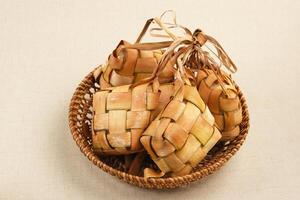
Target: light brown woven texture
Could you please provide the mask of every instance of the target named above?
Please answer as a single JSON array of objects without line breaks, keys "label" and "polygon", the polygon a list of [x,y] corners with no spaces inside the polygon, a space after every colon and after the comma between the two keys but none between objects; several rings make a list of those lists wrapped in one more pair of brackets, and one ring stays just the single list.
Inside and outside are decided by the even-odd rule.
[{"label": "light brown woven texture", "polygon": [[[172,42],[133,44],[135,45],[128,44],[121,41],[119,46],[110,57],[108,66],[100,66],[94,73],[94,78],[97,79],[100,77],[100,86],[101,90],[96,93],[93,98],[93,128],[92,141],[95,151],[101,153],[109,155],[121,155],[133,153],[143,150],[139,141],[140,137],[144,130],[153,119],[158,112],[156,109],[159,105],[160,93],[158,90],[160,85],[158,80],[151,82],[149,76],[156,77],[156,73],[160,72],[158,65],[158,59],[152,57],[154,51],[145,51],[145,49],[155,49],[168,46]],[[110,66],[120,68],[123,74],[118,74],[118,80],[127,80],[126,73],[132,75],[129,83],[135,81],[139,81],[138,85],[127,84],[127,82],[121,81],[117,82],[122,86],[108,87],[103,87],[101,79],[105,78],[105,74]],[[140,83],[146,79],[143,75],[141,81],[138,74],[134,74],[134,69],[140,68],[139,72],[147,66],[150,70],[148,74],[149,80],[144,83]],[[137,58],[138,53],[148,55],[152,55],[141,58]],[[108,77],[108,82],[117,76]],[[100,73],[104,70],[104,74]],[[107,75],[111,73],[110,71]]]},{"label": "light brown woven texture", "polygon": [[139,139],[144,130],[148,125],[149,123],[154,117],[151,112],[158,106],[160,93],[158,91],[158,85],[156,88],[151,84],[142,84],[131,89],[129,85],[107,88],[107,89],[96,92],[93,97],[93,129],[92,140],[95,151],[106,154],[127,154],[143,150],[140,144]]},{"label": "light brown woven texture", "polygon": [[[150,77],[155,69],[156,69],[163,52],[162,50],[148,50],[128,49],[124,49],[120,50],[122,45],[130,44],[122,40],[120,44],[117,48],[109,57],[107,65],[101,68],[102,72],[103,72],[99,78],[99,82],[101,89],[105,89],[106,87],[117,86],[125,85],[135,83],[145,78]],[[173,78],[172,73],[170,68],[166,68],[160,75],[160,82],[162,83],[171,81]]]},{"label": "light brown woven texture", "polygon": [[[184,84],[179,89],[165,108],[154,121],[152,121],[141,137],[141,142],[150,156],[163,173],[158,175],[159,176],[166,174],[173,176],[182,176],[190,173],[206,155],[209,151],[218,141],[222,137],[218,130],[214,125],[214,119],[208,108],[204,103],[199,94],[196,87]],[[151,170],[145,170],[144,173],[145,177],[152,177],[157,175]]]},{"label": "light brown woven texture", "polygon": [[242,110],[240,101],[238,95],[237,91],[229,77],[223,72],[219,72],[224,75],[218,79],[215,73],[212,70],[204,69],[198,71],[197,78],[197,83],[199,92],[203,100],[207,104],[215,119],[217,127],[218,127],[222,134],[222,140],[226,141],[234,139],[240,132],[240,128],[239,125],[242,121]]},{"label": "light brown woven texture", "polygon": [[[163,24],[160,19],[156,19],[152,18],[152,19],[147,20],[144,26],[135,43],[131,44],[126,41],[122,40],[118,45],[116,49],[109,55],[108,61],[106,65],[101,67],[101,70],[96,70],[95,76],[100,78],[96,81],[98,81],[101,89],[113,86],[119,86],[136,83],[143,79],[150,77],[155,70],[157,69],[159,61],[161,58],[164,51],[163,49],[169,46],[173,42],[169,41],[154,43],[147,43],[141,44],[142,39],[149,28],[150,24],[155,21],[162,29],[169,33],[168,28],[165,28]],[[164,68],[160,73],[158,77],[160,83],[167,83],[173,81],[173,67],[171,64],[167,64]],[[135,48],[127,48],[124,46],[131,46],[135,46]],[[140,48],[139,44],[145,47],[146,49]]]},{"label": "light brown woven texture", "polygon": [[183,176],[164,178],[153,178],[145,179],[144,177],[136,176],[127,173],[122,169],[123,157],[112,157],[109,159],[105,157],[97,156],[92,147],[91,136],[92,103],[91,96],[99,89],[99,85],[95,82],[92,71],[82,81],[76,89],[71,100],[69,111],[69,124],[73,138],[85,156],[101,169],[106,172],[126,182],[140,187],[161,189],[166,188],[174,188],[183,186],[196,181],[214,172],[226,163],[238,150],[243,143],[247,135],[249,127],[249,118],[248,109],[245,98],[237,85],[235,85],[241,103],[243,119],[240,125],[240,134],[232,141],[225,143],[222,142],[216,145],[200,163],[196,167],[190,174]]}]

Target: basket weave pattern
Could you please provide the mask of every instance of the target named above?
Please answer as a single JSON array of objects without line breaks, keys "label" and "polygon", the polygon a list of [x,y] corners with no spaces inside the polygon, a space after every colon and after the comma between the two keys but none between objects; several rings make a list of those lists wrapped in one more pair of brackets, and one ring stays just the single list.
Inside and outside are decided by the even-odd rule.
[{"label": "basket weave pattern", "polygon": [[121,154],[127,154],[143,150],[139,141],[141,135],[153,117],[151,112],[157,108],[159,99],[158,87],[156,90],[151,84],[142,84],[130,90],[130,85],[114,87],[96,92],[93,97],[94,119],[93,121],[94,125],[92,137],[94,149],[96,152],[114,155]]},{"label": "basket weave pattern", "polygon": [[[100,77],[99,81],[101,89],[113,86],[119,86],[126,85],[139,82],[139,81],[148,77],[152,75],[152,73],[157,66],[159,61],[163,54],[162,50],[145,50],[129,49],[123,50],[121,55],[116,55],[120,47],[117,47],[114,51],[109,57],[108,62],[102,69],[103,73]],[[159,79],[161,83],[170,82],[173,78],[172,66],[167,66],[164,71],[160,74]],[[124,41],[120,44],[130,44]]]},{"label": "basket weave pattern", "polygon": [[[215,146],[201,162],[195,167],[191,173],[187,175],[167,178],[150,178],[146,179],[143,177],[132,175],[124,172],[124,159],[120,156],[112,156],[108,158],[107,157],[97,156],[92,146],[92,128],[91,130],[92,122],[92,96],[100,88],[99,84],[94,81],[93,72],[90,72],[79,85],[74,93],[70,104],[69,113],[69,124],[71,131],[73,137],[83,154],[97,166],[106,172],[123,180],[126,182],[140,187],[161,189],[166,188],[174,188],[186,185],[190,183],[198,180],[214,172],[226,163],[238,150],[243,143],[247,135],[249,127],[249,119],[248,108],[244,97],[238,86],[234,84],[235,88],[240,99],[242,111],[242,121],[239,126],[240,130],[240,134],[233,140],[227,143],[221,142]],[[145,163],[145,165],[151,163],[149,158]]]},{"label": "basket weave pattern", "polygon": [[152,122],[143,134],[141,141],[150,156],[160,169],[165,173],[171,172],[171,176],[179,176],[187,174],[205,157],[208,152],[217,142],[222,137],[218,130],[214,125],[214,118],[207,107],[202,100],[196,88],[192,86],[184,85],[169,103],[157,119]]},{"label": "basket weave pattern", "polygon": [[222,140],[226,141],[234,139],[240,132],[240,128],[239,125],[242,121],[242,110],[239,98],[237,94],[237,90],[232,83],[231,79],[224,72],[223,75],[227,79],[222,82],[224,88],[222,88],[215,73],[211,70],[204,69],[206,70],[199,70],[197,77],[197,83],[199,92],[201,96],[204,101],[208,106],[214,117],[218,128],[222,133]]}]

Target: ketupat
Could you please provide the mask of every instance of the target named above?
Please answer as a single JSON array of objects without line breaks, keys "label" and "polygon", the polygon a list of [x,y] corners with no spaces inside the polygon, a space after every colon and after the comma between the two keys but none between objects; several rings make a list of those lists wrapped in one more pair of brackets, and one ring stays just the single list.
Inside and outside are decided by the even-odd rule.
[{"label": "ketupat", "polygon": [[231,79],[225,72],[221,72],[222,76],[217,77],[217,75],[211,70],[207,69],[203,69],[198,71],[197,80],[198,90],[203,100],[207,104],[215,119],[217,127],[218,127],[222,134],[222,140],[224,141],[233,140],[240,132],[240,128],[239,126],[242,121],[242,110],[240,100],[236,89],[233,84]]},{"label": "ketupat", "polygon": [[218,130],[214,125],[214,118],[207,107],[202,100],[195,86],[183,85],[178,92],[154,121],[148,127],[141,138],[141,142],[148,153],[159,168],[162,173],[157,174],[150,169],[145,169],[144,174],[145,177],[150,177],[161,176],[168,173],[172,176],[180,176],[188,174],[206,155],[211,148],[217,143],[221,136]]}]

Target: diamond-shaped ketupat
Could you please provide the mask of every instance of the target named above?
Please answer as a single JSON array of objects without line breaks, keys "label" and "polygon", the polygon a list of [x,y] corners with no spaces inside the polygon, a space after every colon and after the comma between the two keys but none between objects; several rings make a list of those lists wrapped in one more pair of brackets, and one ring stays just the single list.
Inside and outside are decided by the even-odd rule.
[{"label": "diamond-shaped ketupat", "polygon": [[208,108],[204,103],[199,94],[196,87],[187,85],[184,85],[155,120],[150,124],[141,137],[141,142],[148,153],[161,171],[156,173],[153,170],[149,169],[144,170],[144,176],[149,177],[162,176],[166,174],[173,176],[180,176],[189,174],[194,167],[202,160],[213,146],[218,142],[221,137],[220,132],[214,124],[214,119]]}]

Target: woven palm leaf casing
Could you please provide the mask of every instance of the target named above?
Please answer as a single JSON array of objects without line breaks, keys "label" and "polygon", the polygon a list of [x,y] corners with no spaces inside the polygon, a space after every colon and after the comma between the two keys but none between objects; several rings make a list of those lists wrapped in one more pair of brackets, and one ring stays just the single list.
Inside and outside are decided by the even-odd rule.
[{"label": "woven palm leaf casing", "polygon": [[[239,126],[242,121],[242,110],[240,100],[238,96],[238,93],[232,82],[230,77],[223,72],[222,72],[226,80],[222,80],[224,88],[222,88],[219,82],[215,73],[212,70],[204,69],[198,71],[197,80],[198,90],[203,100],[207,104],[215,119],[217,127],[218,127],[222,134],[222,138],[221,140],[225,141],[234,139],[240,132],[240,128]],[[224,90],[225,88],[226,94],[225,94]]]},{"label": "woven palm leaf casing", "polygon": [[[125,41],[121,41],[117,48],[113,52],[109,57],[107,64],[98,72],[97,76],[101,75],[99,78],[100,89],[104,89],[108,87],[125,85],[135,83],[145,78],[150,76],[156,68],[161,57],[162,57],[163,51],[159,49],[157,50],[150,50],[128,49],[121,49],[122,45],[128,45],[129,43]],[[171,66],[167,66],[164,71],[160,74],[159,78],[161,83],[170,82],[173,78],[173,74]]]},{"label": "woven palm leaf casing", "polygon": [[157,85],[148,83],[139,85],[131,89],[129,85],[107,88],[108,89],[97,91],[93,97],[93,128],[92,139],[94,150],[100,154],[117,155],[134,153],[142,150],[142,147],[139,141],[141,135],[150,122],[154,117],[152,113],[157,107],[159,102],[160,93]]},{"label": "woven palm leaf casing", "polygon": [[[209,110],[202,100],[196,88],[192,86],[184,85],[172,99],[154,121],[152,121],[141,137],[141,142],[152,159],[163,173],[172,176],[179,176],[188,174],[206,155],[210,149],[214,146],[221,137],[221,136],[218,130],[214,125],[214,119]],[[152,175],[144,173],[145,177]]]}]

